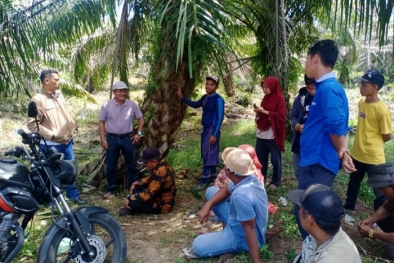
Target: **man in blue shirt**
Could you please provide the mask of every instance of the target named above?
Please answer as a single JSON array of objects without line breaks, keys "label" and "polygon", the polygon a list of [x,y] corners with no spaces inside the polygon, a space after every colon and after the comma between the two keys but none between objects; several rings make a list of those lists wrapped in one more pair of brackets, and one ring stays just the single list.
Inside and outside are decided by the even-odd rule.
[{"label": "man in blue shirt", "polygon": [[253,263],[261,263],[259,251],[261,247],[265,244],[265,233],[267,228],[268,214],[268,199],[264,187],[256,177],[251,175],[255,173],[255,167],[252,160],[246,151],[233,147],[227,147],[222,154],[222,158],[225,165],[225,173],[231,181],[229,185],[220,189],[214,186],[208,188],[206,194],[207,201],[201,210],[197,213],[199,222],[202,224],[208,219],[211,209],[215,213],[215,217],[222,223],[224,227],[222,231],[209,233],[200,235],[193,241],[192,248],[184,250],[186,256],[194,258],[205,257],[212,257],[221,255],[221,262],[225,262],[224,258],[228,259],[232,257],[237,253],[249,251]]},{"label": "man in blue shirt", "polygon": [[202,126],[201,139],[201,156],[203,160],[203,175],[198,186],[199,190],[203,189],[205,185],[215,180],[217,176],[216,167],[219,163],[219,154],[220,132],[221,125],[224,117],[224,100],[220,95],[216,93],[219,83],[219,78],[215,76],[207,76],[205,85],[206,93],[197,101],[192,101],[184,97],[180,89],[178,89],[177,94],[186,104],[194,108],[202,107],[203,112],[201,122]]},{"label": "man in blue shirt", "polygon": [[[310,185],[318,183],[331,187],[340,168],[341,162],[345,172],[349,173],[355,170],[354,166],[347,147],[348,139],[347,141],[348,120],[349,116],[348,101],[345,92],[341,84],[336,80],[335,75],[332,71],[338,56],[338,48],[336,44],[333,40],[322,40],[315,43],[309,50],[305,67],[305,71],[307,76],[316,80],[315,84],[316,90],[315,96],[310,108],[310,112],[304,127],[300,142],[301,149],[300,153],[301,157],[300,164],[301,168],[298,189],[306,190]],[[299,223],[299,206],[295,205],[295,214],[302,238],[305,239],[308,235]]]}]

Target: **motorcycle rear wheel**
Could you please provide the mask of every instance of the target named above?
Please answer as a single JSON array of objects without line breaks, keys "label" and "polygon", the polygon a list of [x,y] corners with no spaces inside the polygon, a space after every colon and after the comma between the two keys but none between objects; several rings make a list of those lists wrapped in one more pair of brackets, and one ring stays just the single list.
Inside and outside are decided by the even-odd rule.
[{"label": "motorcycle rear wheel", "polygon": [[72,247],[75,245],[79,246],[75,237],[68,232],[60,232],[54,236],[48,251],[47,262],[53,263],[58,262],[99,263],[120,263],[126,261],[127,246],[123,230],[119,224],[111,215],[99,213],[101,214],[94,214],[90,215],[89,220],[91,235],[87,238],[90,245],[96,253],[96,257],[92,260],[85,255],[78,255],[71,260],[67,260],[69,251],[78,248]]}]

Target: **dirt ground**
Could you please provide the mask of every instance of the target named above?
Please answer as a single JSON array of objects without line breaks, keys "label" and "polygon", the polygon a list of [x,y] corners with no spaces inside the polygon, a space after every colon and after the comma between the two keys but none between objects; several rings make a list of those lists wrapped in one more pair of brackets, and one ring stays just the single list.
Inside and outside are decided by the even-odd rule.
[{"label": "dirt ground", "polygon": [[[126,191],[118,193],[116,197],[109,200],[102,200],[102,192],[98,190],[86,194],[82,194],[82,198],[87,200],[90,205],[97,205],[107,208],[120,222],[126,235],[128,250],[128,262],[144,263],[201,262],[217,262],[218,258],[202,260],[186,260],[182,252],[182,248],[189,246],[197,234],[201,227],[196,219],[185,220],[189,213],[198,211],[198,207],[204,204],[204,199],[196,198],[191,192],[191,187],[196,185],[195,177],[199,175],[189,171],[185,175],[177,172],[177,179],[178,193],[175,207],[171,213],[164,215],[139,215],[123,217],[118,217],[117,210],[122,204]],[[268,248],[273,254],[270,260],[265,262],[289,262],[288,254],[292,253],[301,248],[301,238],[292,232],[290,234],[285,226],[282,231],[271,239],[268,244]],[[73,112],[77,120],[85,120],[87,124],[83,128],[78,141],[91,140],[97,140],[97,118],[96,114],[102,102],[108,99],[108,92],[103,92],[95,96],[97,104],[84,104],[85,111],[73,107]],[[1,113],[0,126],[1,139],[0,144],[0,153],[14,145],[20,145],[20,140],[14,131],[26,126],[25,118],[4,109]],[[355,228],[343,223],[342,227],[355,242],[365,262],[389,262],[381,260],[382,250],[382,243],[366,238],[361,238]],[[285,196],[289,190],[296,188],[296,181],[292,173],[291,160],[284,158],[284,167],[283,184],[277,191],[267,190],[270,202],[278,205],[278,196]],[[292,223],[292,206],[280,207],[281,214],[273,216],[270,220],[270,227],[279,219]],[[356,219],[364,218],[368,214],[372,213],[372,209],[360,201],[357,206]],[[210,220],[204,227],[211,231],[217,231],[221,229],[221,225]],[[249,255],[242,255],[228,262],[249,262]],[[349,101],[352,105],[356,104],[357,97],[350,96]],[[184,134],[183,136],[193,135],[194,131]],[[393,109],[393,103],[390,103],[390,108]],[[204,192],[200,192],[200,196],[204,196]]]}]

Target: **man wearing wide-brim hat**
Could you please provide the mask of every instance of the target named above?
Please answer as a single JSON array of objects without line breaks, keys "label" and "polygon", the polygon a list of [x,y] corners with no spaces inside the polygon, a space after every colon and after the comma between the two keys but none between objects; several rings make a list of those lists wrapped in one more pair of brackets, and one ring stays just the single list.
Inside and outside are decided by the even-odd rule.
[{"label": "man wearing wide-brim hat", "polygon": [[226,174],[231,180],[228,186],[220,189],[214,186],[208,188],[206,192],[207,201],[203,207],[198,213],[198,220],[202,224],[208,219],[211,209],[222,223],[224,227],[222,231],[199,235],[193,242],[192,247],[192,252],[198,257],[212,257],[222,255],[221,260],[225,257],[226,259],[238,253],[246,251],[250,252],[253,263],[261,263],[259,250],[265,243],[265,233],[267,228],[268,212],[268,199],[265,190],[260,182],[255,176],[250,176],[255,173],[253,161],[246,151],[233,147],[229,147],[224,150],[222,154]]},{"label": "man wearing wide-brim hat", "polygon": [[[394,184],[394,165],[389,163],[373,166],[372,173],[373,175],[368,179],[367,183],[368,187],[379,188],[384,195],[388,197],[388,200],[383,203],[372,215],[358,223],[357,228],[362,237],[368,237],[381,240],[385,242],[385,251],[387,259],[394,260]],[[373,229],[370,225],[376,222],[381,230]]]}]

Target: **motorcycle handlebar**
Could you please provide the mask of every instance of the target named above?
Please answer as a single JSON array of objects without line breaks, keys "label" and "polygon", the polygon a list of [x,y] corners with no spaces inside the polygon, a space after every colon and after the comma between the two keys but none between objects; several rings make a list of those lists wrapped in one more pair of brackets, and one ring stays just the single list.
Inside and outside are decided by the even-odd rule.
[{"label": "motorcycle handlebar", "polygon": [[11,149],[13,150],[6,151],[4,152],[4,156],[10,156],[10,155],[14,156],[15,154],[15,149]]},{"label": "motorcycle handlebar", "polygon": [[17,147],[13,149],[8,151],[4,152],[4,156],[13,156],[18,158],[22,156],[25,156],[28,160],[32,159],[31,155],[28,150],[23,147]]}]

